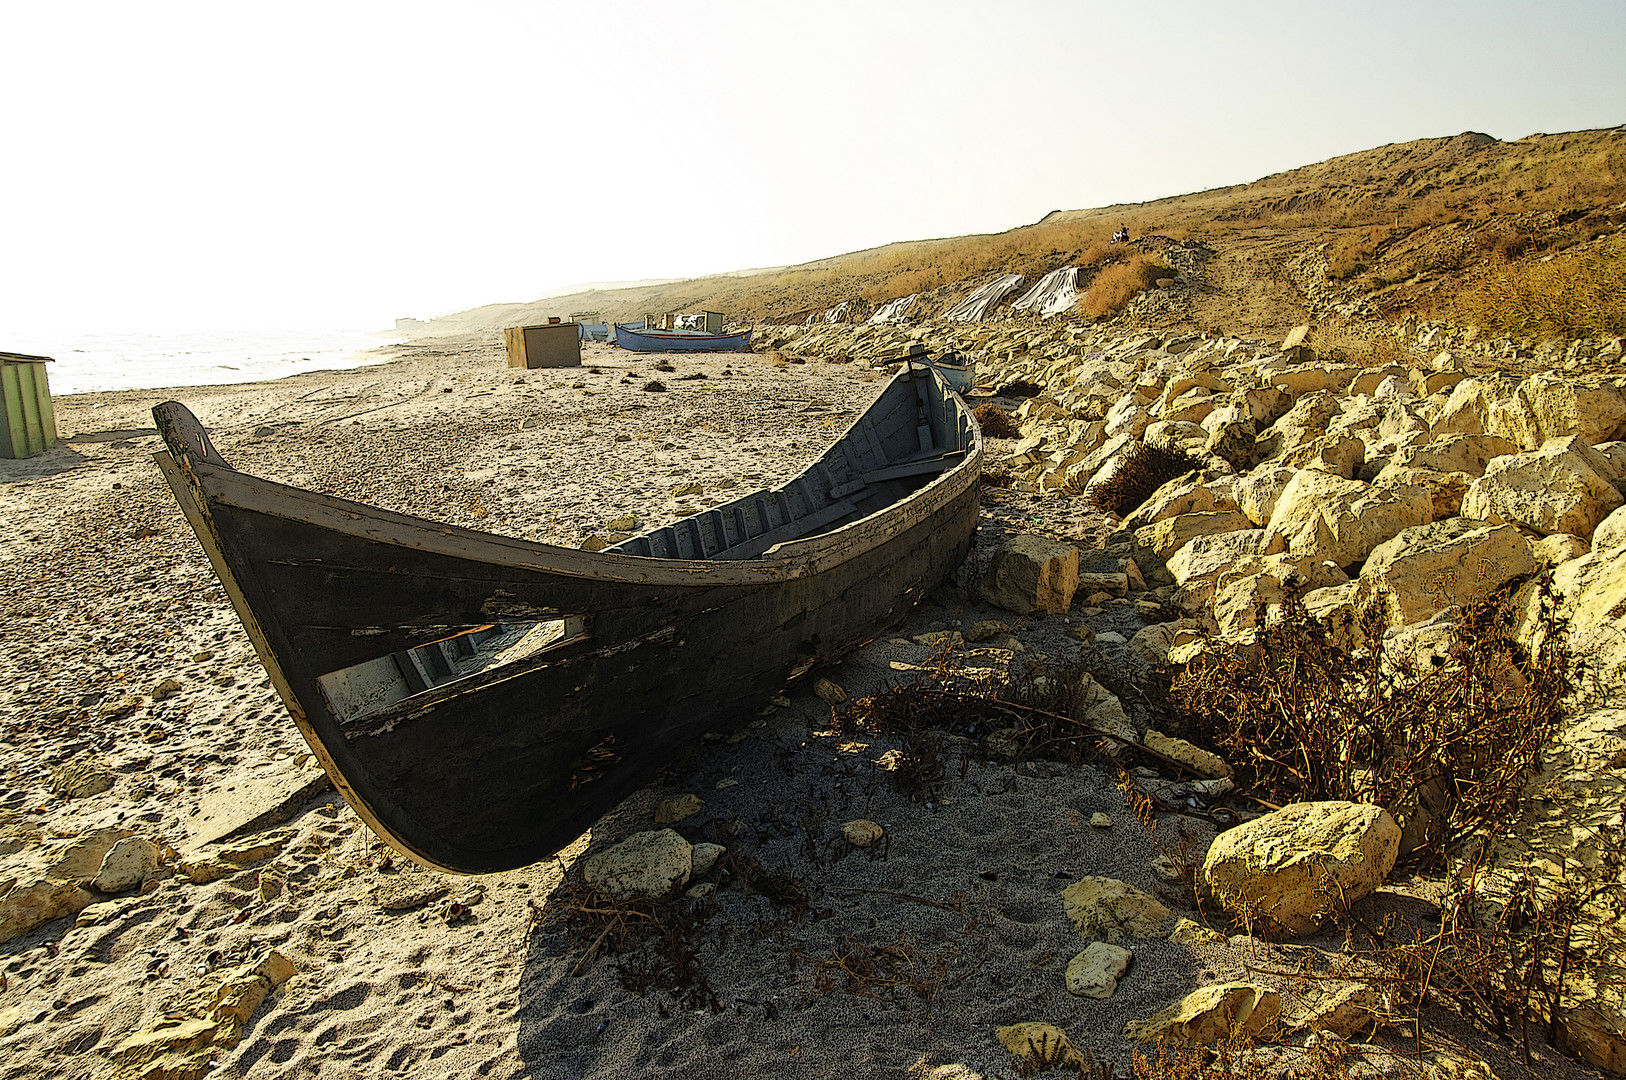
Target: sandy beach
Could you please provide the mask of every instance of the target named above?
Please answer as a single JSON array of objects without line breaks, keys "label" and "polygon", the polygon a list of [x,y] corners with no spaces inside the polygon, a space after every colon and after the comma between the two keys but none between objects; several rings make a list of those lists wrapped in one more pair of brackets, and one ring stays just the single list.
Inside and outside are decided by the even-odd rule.
[{"label": "sandy beach", "polygon": [[[1201,851],[1213,830],[1202,818],[1167,815],[1148,831],[1100,767],[991,759],[951,746],[943,776],[924,796],[895,784],[897,740],[850,724],[804,680],[738,730],[698,744],[553,862],[473,879],[430,874],[381,843],[323,781],[150,456],[160,447],[149,409],[172,396],[190,406],[234,466],[276,480],[503,535],[577,547],[623,516],[653,526],[701,508],[738,482],[771,488],[815,458],[879,391],[884,374],[858,364],[786,363],[761,354],[650,358],[588,344],[582,369],[510,370],[499,346],[474,337],[407,345],[383,365],[237,386],[85,394],[56,400],[61,445],[26,461],[0,461],[0,556],[6,648],[0,655],[0,852],[8,860],[106,828],[157,842],[165,855],[154,880],[0,944],[0,1078],[136,1076],[113,1050],[166,1015],[186,1016],[226,972],[275,950],[296,969],[249,1016],[237,1043],[214,1054],[212,1077],[782,1077],[1018,1074],[996,1027],[1045,1020],[1127,1076],[1132,1046],[1119,1032],[1200,985],[1248,977],[1280,988],[1286,1012],[1321,989],[1301,972],[1325,963],[1334,939],[1272,944],[1227,930],[1204,941],[1135,940],[1132,964],[1109,1000],[1070,995],[1063,972],[1085,945],[1063,911],[1062,889],[1091,874],[1124,880],[1201,922],[1154,866],[1187,842]],[[1088,562],[1112,524],[1073,499],[990,490],[973,556],[900,626],[823,675],[853,699],[917,681],[1021,678],[1080,661],[1115,688],[1130,668],[1125,642],[1146,620],[1126,598],[1076,604],[1069,615],[1024,619],[985,605],[974,582],[1007,534],[1033,531],[1079,545]],[[654,824],[661,802],[694,794],[700,810],[669,826],[690,840],[729,848],[702,895],[648,912],[594,922],[581,913],[580,860]],[[224,794],[303,790],[278,820],[207,847],[232,865],[218,878],[190,871]],[[107,789],[71,799],[52,792],[54,770],[77,764],[111,778]],[[931,638],[994,619],[1007,631],[939,650]],[[843,836],[853,819],[878,822],[885,840],[861,849]],[[1475,1053],[1517,1074],[1507,1051],[1475,1042]],[[1568,1062],[1547,1060],[1546,1074],[1586,1075]],[[1376,908],[1408,903],[1402,892],[1378,891]]]}]

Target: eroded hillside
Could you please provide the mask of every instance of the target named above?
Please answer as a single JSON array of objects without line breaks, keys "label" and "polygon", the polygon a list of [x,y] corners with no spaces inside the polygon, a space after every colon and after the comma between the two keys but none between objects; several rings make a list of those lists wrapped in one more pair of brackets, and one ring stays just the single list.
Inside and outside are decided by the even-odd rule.
[{"label": "eroded hillside", "polygon": [[[428,323],[428,333],[486,332],[552,315],[591,310],[610,320],[634,320],[652,312],[721,309],[740,325],[805,322],[845,303],[844,321],[866,319],[881,303],[913,294],[910,319],[937,317],[993,276],[1015,272],[1031,283],[1059,266],[1077,266],[1081,300],[1065,319],[1111,322],[1119,327],[1271,338],[1300,323],[1315,322],[1322,336],[1356,352],[1387,337],[1385,326],[1409,318],[1478,326],[1486,333],[1529,338],[1626,335],[1626,242],[1626,127],[1500,141],[1475,133],[1383,146],[1262,178],[1252,183],[1130,205],[1051,213],[1038,223],[999,234],[898,243],[761,274],[725,276],[474,309]],[[1102,300],[1097,284],[1132,267],[1152,296],[1134,303]],[[1129,244],[1108,243],[1121,224],[1129,227]]]}]

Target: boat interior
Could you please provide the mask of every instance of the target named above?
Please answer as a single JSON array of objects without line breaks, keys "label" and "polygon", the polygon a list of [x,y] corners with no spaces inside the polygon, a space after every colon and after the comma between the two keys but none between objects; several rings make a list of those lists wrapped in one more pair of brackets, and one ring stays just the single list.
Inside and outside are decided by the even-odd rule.
[{"label": "boat interior", "polygon": [[779,545],[860,520],[900,500],[960,462],[975,439],[969,412],[955,407],[928,367],[911,364],[905,377],[893,380],[880,398],[820,459],[782,487],[751,492],[731,501],[630,538],[604,549],[614,553],[659,558],[734,560],[760,557]]}]

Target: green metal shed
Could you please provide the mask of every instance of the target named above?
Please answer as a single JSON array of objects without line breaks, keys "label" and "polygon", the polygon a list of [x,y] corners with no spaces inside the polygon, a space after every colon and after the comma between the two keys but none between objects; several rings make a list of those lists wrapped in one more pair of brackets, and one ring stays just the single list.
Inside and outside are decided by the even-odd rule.
[{"label": "green metal shed", "polygon": [[57,435],[45,366],[52,358],[0,352],[0,419],[0,457],[24,458],[56,444]]}]

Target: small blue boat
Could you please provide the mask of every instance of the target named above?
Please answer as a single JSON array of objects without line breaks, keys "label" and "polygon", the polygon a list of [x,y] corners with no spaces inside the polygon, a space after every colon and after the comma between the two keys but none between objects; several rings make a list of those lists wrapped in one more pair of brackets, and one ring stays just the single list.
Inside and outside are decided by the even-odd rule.
[{"label": "small blue boat", "polygon": [[750,331],[734,334],[711,334],[700,331],[672,330],[633,330],[619,323],[614,326],[617,345],[623,349],[636,352],[724,351],[738,351],[748,349],[751,336]]}]

